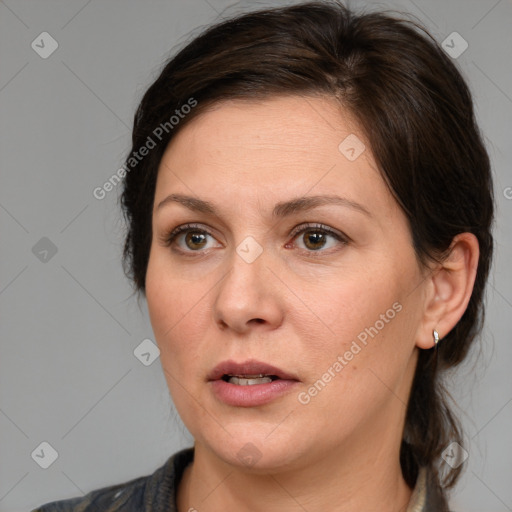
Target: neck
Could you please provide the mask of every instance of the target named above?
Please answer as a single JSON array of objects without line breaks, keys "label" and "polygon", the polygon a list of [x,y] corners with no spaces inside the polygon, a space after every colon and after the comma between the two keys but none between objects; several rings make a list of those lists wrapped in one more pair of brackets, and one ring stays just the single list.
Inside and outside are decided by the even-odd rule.
[{"label": "neck", "polygon": [[406,511],[411,495],[411,490],[403,479],[397,453],[391,453],[376,441],[373,453],[367,446],[363,453],[350,449],[350,443],[323,456],[318,460],[310,460],[294,469],[256,474],[249,469],[236,467],[223,462],[201,444],[196,443],[194,461],[185,472],[179,487],[177,499],[179,512],[197,511],[204,512],[223,510],[238,510],[291,512],[296,510],[350,512],[371,511],[388,512]]}]

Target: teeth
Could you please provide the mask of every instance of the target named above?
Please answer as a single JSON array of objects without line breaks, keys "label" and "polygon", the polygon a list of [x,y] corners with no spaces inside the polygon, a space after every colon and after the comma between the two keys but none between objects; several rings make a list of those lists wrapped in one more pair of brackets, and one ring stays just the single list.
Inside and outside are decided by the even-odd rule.
[{"label": "teeth", "polygon": [[247,376],[230,376],[228,382],[232,384],[244,386],[246,385],[250,385],[263,384],[272,382],[271,377],[260,374],[261,375]]}]

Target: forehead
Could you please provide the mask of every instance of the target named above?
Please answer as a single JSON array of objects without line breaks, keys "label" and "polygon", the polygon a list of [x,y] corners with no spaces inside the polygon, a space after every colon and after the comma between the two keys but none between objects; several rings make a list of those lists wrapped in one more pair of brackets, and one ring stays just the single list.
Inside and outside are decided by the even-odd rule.
[{"label": "forehead", "polygon": [[248,204],[273,199],[283,200],[283,196],[299,196],[308,194],[335,193],[380,204],[384,208],[390,208],[394,202],[376,166],[369,146],[355,119],[346,112],[335,99],[323,97],[286,96],[257,101],[233,100],[216,104],[188,123],[172,140],[162,158],[158,176],[155,204],[170,192],[192,193],[213,198],[235,198]]},{"label": "forehead", "polygon": [[208,108],[180,131],[171,143],[170,148],[186,143],[190,148],[192,143],[198,151],[196,156],[213,155],[228,147],[234,152],[266,151],[275,153],[274,157],[277,161],[280,156],[284,159],[289,158],[288,150],[312,156],[312,153],[332,154],[338,156],[338,143],[350,134],[357,133],[360,139],[364,138],[353,116],[349,115],[334,98],[322,96],[277,96],[262,100],[232,100],[219,102]]}]

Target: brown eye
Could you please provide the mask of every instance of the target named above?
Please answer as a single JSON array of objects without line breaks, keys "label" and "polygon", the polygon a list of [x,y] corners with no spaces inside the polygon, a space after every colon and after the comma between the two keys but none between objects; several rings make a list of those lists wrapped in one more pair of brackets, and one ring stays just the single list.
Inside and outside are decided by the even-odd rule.
[{"label": "brown eye", "polygon": [[337,247],[340,248],[348,244],[350,239],[342,233],[321,224],[317,225],[312,224],[299,226],[292,232],[295,247],[308,252],[317,252],[321,254]]},{"label": "brown eye", "polygon": [[196,231],[190,231],[185,234],[185,243],[188,248],[192,250],[196,250],[201,249],[205,247],[207,243],[207,234],[202,232]]},{"label": "brown eye", "polygon": [[303,233],[303,242],[306,247],[311,250],[316,250],[320,249],[324,247],[327,241],[327,237],[326,233],[316,230],[308,230]]},{"label": "brown eye", "polygon": [[171,247],[176,253],[192,255],[192,253],[202,254],[207,252],[211,249],[223,247],[210,232],[200,226],[186,224],[177,227],[171,233],[162,235],[162,242],[167,247]]}]

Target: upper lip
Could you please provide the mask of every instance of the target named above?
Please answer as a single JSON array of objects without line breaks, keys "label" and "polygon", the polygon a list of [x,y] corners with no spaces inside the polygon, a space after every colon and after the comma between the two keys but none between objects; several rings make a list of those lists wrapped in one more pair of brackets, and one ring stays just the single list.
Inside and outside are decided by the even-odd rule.
[{"label": "upper lip", "polygon": [[297,377],[284,371],[279,368],[269,364],[255,360],[249,360],[239,363],[231,360],[227,360],[220,363],[209,373],[208,378],[209,381],[220,380],[225,375],[237,376],[262,375],[275,376],[281,379],[288,380],[299,380]]}]

